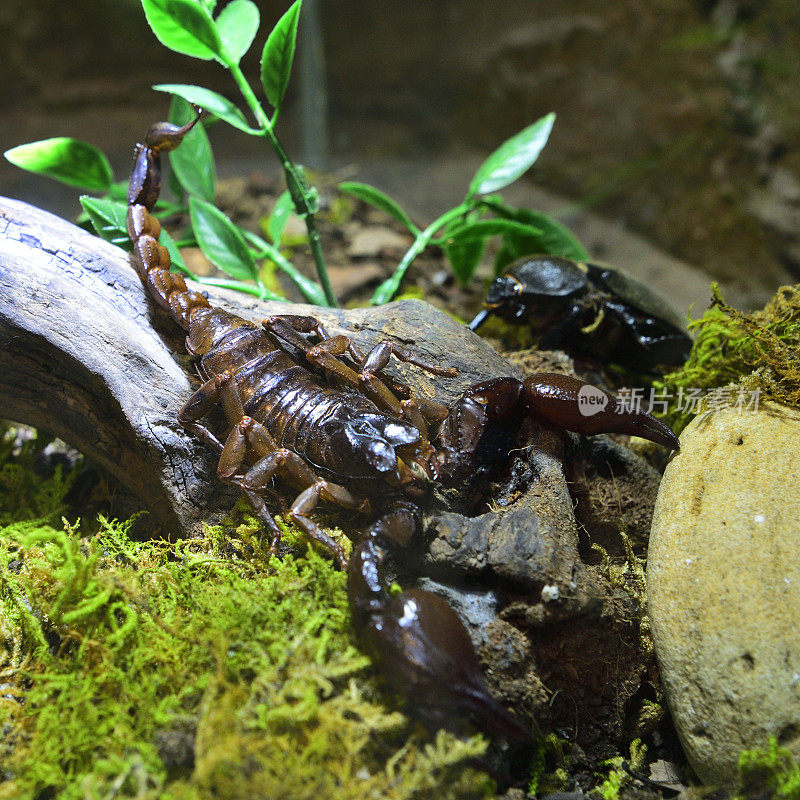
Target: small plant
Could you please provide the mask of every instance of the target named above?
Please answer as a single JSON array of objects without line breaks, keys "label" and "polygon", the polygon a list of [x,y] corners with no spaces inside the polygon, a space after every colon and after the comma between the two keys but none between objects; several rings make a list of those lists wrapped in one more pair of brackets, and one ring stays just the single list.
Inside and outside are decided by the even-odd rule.
[{"label": "small plant", "polygon": [[605,800],[618,800],[622,787],[630,781],[633,775],[642,771],[645,765],[647,754],[647,747],[640,740],[636,739],[630,743],[630,755],[629,759],[618,756],[602,762],[602,766],[609,768],[608,774],[593,790]]},{"label": "small plant", "polygon": [[738,764],[740,783],[739,790],[735,796],[736,800],[758,797],[768,796],[777,800],[800,800],[800,762],[793,755],[790,749],[780,745],[776,737],[770,736],[766,747],[743,751],[740,755]]},{"label": "small plant", "polygon": [[[203,108],[208,120],[220,120],[249,135],[265,138],[281,163],[287,188],[276,204],[267,226],[270,241],[237,226],[213,204],[216,186],[214,157],[204,128],[197,124],[179,148],[169,154],[176,202],[159,201],[156,211],[160,217],[189,212],[193,233],[176,242],[162,229],[162,242],[170,251],[175,269],[202,283],[238,289],[265,299],[283,299],[263,286],[257,261],[268,258],[290,277],[305,299],[312,304],[336,306],[314,217],[319,207],[317,191],[308,184],[303,168],[291,160],[275,132],[292,68],[302,0],[294,1],[268,36],[261,55],[261,88],[273,112],[269,115],[241,70],[240,61],[253,44],[261,19],[253,0],[232,0],[214,17],[216,0],[141,0],[146,18],[156,37],[168,48],[198,59],[215,60],[230,72],[256,124],[250,125],[241,109],[220,94],[198,86],[181,84],[157,84],[154,89],[174,95],[169,120],[182,125],[194,113],[192,106]],[[396,202],[373,186],[347,181],[339,189],[384,211],[407,227],[415,239],[390,277],[379,286],[372,298],[373,305],[388,302],[396,294],[409,264],[429,245],[441,246],[460,284],[468,285],[491,237],[500,236],[502,243],[495,264],[497,271],[515,258],[533,252],[557,254],[580,260],[588,257],[584,248],[564,226],[541,212],[510,207],[495,193],[518,179],[535,163],[551,132],[555,117],[551,112],[506,141],[485,160],[471,180],[463,202],[439,216],[422,230]],[[116,244],[130,247],[126,229],[125,183],[116,183],[108,160],[93,144],[62,137],[22,145],[6,152],[6,158],[17,166],[105,196],[80,198],[87,219],[99,235]],[[281,240],[291,211],[304,220],[318,278],[316,282],[300,274],[281,251]],[[230,279],[199,278],[192,274],[179,254],[180,246],[195,245]]]}]

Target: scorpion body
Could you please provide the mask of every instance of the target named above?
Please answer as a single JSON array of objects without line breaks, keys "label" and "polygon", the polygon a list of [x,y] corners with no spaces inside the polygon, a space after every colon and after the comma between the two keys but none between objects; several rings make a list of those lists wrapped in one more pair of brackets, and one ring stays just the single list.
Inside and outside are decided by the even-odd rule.
[{"label": "scorpion body", "polygon": [[[644,412],[621,412],[610,395],[603,410],[589,417],[579,412],[578,396],[589,385],[568,376],[541,373],[524,380],[498,378],[474,385],[450,408],[412,396],[407,386],[382,373],[392,354],[437,376],[454,376],[455,370],[432,365],[405,347],[384,341],[363,356],[348,336],[329,336],[316,317],[287,315],[269,317],[259,326],[211,305],[203,295],[189,289],[181,276],[171,272],[169,251],[157,242],[161,226],[152,211],[160,190],[160,154],[177,147],[199,117],[183,127],[158,122],[136,147],[128,195],[128,231],[133,245],[135,265],[154,300],[187,332],[186,348],[197,360],[202,384],[179,411],[178,420],[219,454],[218,477],[240,486],[271,535],[271,548],[275,551],[281,535],[265,501],[276,476],[300,492],[285,514],[308,535],[328,547],[348,572],[348,594],[355,625],[381,665],[390,686],[412,701],[423,720],[437,726],[447,724],[451,715],[469,716],[478,727],[516,741],[530,741],[531,732],[490,694],[470,638],[456,613],[437,595],[415,588],[394,596],[390,592],[385,567],[393,549],[407,545],[420,527],[416,501],[435,482],[452,486],[474,473],[483,442],[495,423],[533,416],[543,422],[585,434],[609,431],[635,433],[674,449],[678,441],[670,429]],[[349,562],[342,549],[309,517],[320,499],[376,518],[356,541]],[[223,442],[201,421],[220,404],[227,422]]]}]

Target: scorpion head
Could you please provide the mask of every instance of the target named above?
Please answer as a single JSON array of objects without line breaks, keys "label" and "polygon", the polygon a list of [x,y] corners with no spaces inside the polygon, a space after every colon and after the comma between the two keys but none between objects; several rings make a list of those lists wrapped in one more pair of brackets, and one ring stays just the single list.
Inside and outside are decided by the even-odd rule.
[{"label": "scorpion head", "polygon": [[410,495],[422,495],[437,476],[433,448],[414,425],[379,412],[363,413],[331,420],[324,427],[324,433],[313,447],[312,461],[340,475],[347,475],[354,478],[377,479]]}]

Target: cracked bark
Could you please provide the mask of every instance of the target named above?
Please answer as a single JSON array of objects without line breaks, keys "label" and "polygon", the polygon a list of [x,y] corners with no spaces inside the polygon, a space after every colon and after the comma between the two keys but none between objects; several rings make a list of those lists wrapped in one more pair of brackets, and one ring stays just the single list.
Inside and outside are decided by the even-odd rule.
[{"label": "cracked bark", "polygon": [[[239,493],[216,480],[214,455],[178,425],[175,414],[197,385],[183,347],[183,334],[147,296],[125,252],[44,211],[14,200],[0,198],[0,416],[46,430],[68,442],[108,471],[143,501],[168,535],[192,534],[203,522],[214,523],[229,510]],[[275,302],[260,302],[245,295],[204,287],[213,303],[256,321],[275,313],[312,314],[321,318],[331,333],[351,333],[363,347],[389,337],[414,346],[430,361],[457,367],[461,374],[454,380],[435,379],[401,363],[393,371],[419,394],[447,404],[474,382],[498,375],[519,373],[473,333],[423,302],[405,301],[377,308],[346,311]]]}]

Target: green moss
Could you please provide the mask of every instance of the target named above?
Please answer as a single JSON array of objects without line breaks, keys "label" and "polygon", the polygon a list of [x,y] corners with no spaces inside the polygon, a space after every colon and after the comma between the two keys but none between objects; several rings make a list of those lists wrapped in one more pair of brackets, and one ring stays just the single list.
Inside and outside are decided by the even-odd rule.
[{"label": "green moss", "polygon": [[647,748],[640,740],[633,740],[630,745],[630,757],[626,760],[620,756],[607,760],[604,765],[611,768],[605,779],[594,789],[606,800],[616,800],[620,795],[620,789],[632,779],[629,771],[624,766],[629,764],[629,769],[635,773],[642,772],[646,762]]},{"label": "green moss", "polygon": [[531,777],[528,784],[528,793],[531,798],[559,791],[563,791],[567,785],[568,779],[565,750],[569,748],[569,742],[553,734],[542,737],[539,741],[531,762]]},{"label": "green moss", "polygon": [[779,745],[775,737],[770,737],[767,747],[742,752],[739,759],[739,766],[741,789],[737,794],[737,798],[758,797],[768,796],[777,800],[800,800],[800,765],[794,758],[790,750]]},{"label": "green moss", "polygon": [[[128,524],[99,519],[97,532],[86,536],[77,524],[55,524],[53,510],[28,504],[28,518],[0,526],[0,799],[41,797],[234,798],[463,798],[488,796],[493,789],[488,777],[465,764],[486,750],[480,736],[462,742],[440,731],[434,738],[412,726],[400,712],[388,708],[369,661],[353,642],[343,576],[328,556],[309,548],[276,560],[259,547],[245,518],[233,534],[211,527],[203,537],[176,543],[130,541]],[[32,476],[30,490],[57,502],[64,483],[60,477],[42,479]]]},{"label": "green moss", "polygon": [[19,429],[0,422],[0,525],[19,523],[25,525],[52,522],[59,519],[66,508],[64,500],[78,473],[76,469],[63,479],[60,467],[55,468],[55,474],[48,480],[43,479],[34,468],[36,457],[48,442],[47,438],[41,438],[31,429]]},{"label": "green moss", "polygon": [[[747,314],[729,306],[720,297],[717,288],[713,287],[712,307],[699,319],[692,322],[689,327],[697,336],[689,359],[682,368],[667,375],[657,386],[669,397],[686,400],[680,406],[688,406],[691,390],[706,390],[729,386],[734,388],[732,399],[737,401],[737,392],[749,394],[758,390],[759,397],[800,408],[800,284],[781,287],[764,309]],[[682,430],[702,406],[689,410],[682,408],[671,413],[669,420],[676,431]]]}]

